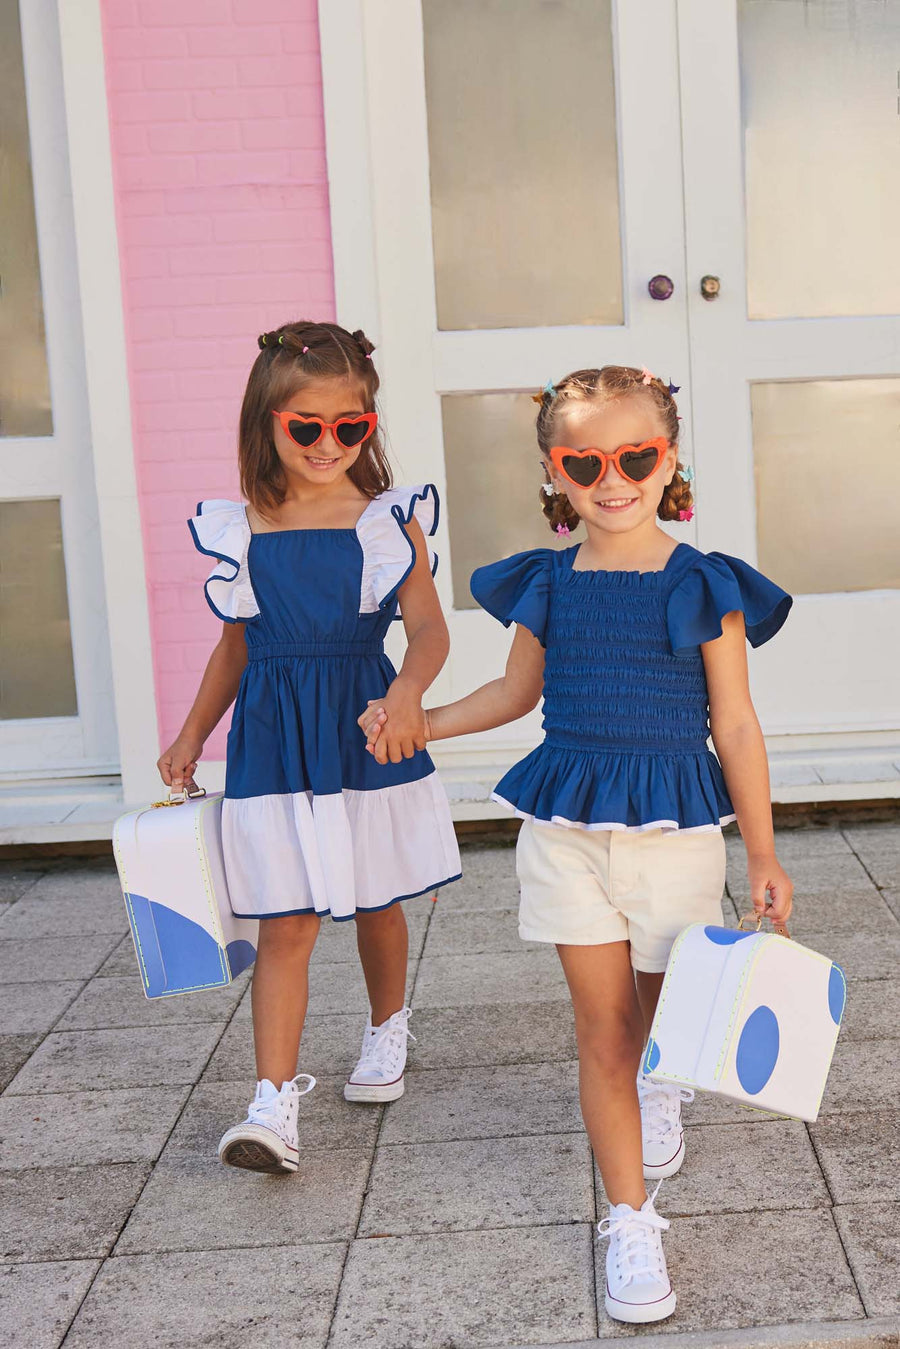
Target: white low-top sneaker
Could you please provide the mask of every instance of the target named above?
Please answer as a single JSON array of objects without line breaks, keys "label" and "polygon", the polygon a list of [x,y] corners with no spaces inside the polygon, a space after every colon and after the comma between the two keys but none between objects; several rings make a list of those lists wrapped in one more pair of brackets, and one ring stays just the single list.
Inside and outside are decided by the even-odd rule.
[{"label": "white low-top sneaker", "polygon": [[[227,1130],[220,1140],[218,1151],[219,1158],[225,1165],[268,1173],[298,1170],[299,1156],[297,1118],[300,1097],[311,1091],[316,1085],[316,1079],[308,1074],[301,1074],[290,1081],[284,1082],[280,1090],[268,1078],[260,1081],[244,1122]],[[306,1085],[301,1089],[299,1084],[302,1080]]]},{"label": "white low-top sneaker", "polygon": [[658,1180],[672,1176],[680,1169],[685,1155],[685,1145],[681,1119],[681,1105],[694,1100],[694,1091],[670,1084],[656,1083],[639,1073],[637,1083],[641,1114],[643,1149],[643,1169],[645,1178]]},{"label": "white low-top sneaker", "polygon": [[606,1264],[607,1282],[605,1304],[608,1314],[616,1320],[631,1323],[649,1323],[665,1319],[675,1311],[676,1297],[669,1281],[662,1244],[661,1233],[669,1228],[669,1222],[657,1214],[654,1207],[655,1192],[637,1212],[627,1204],[610,1206],[609,1217],[598,1224],[598,1235],[609,1240]]},{"label": "white low-top sneaker", "polygon": [[364,1033],[360,1057],[344,1088],[344,1096],[347,1101],[375,1103],[397,1100],[404,1092],[404,1073],[407,1055],[407,1040],[415,1038],[408,1029],[408,1022],[411,1012],[408,1007],[404,1007],[379,1026],[373,1027],[369,1021]]}]

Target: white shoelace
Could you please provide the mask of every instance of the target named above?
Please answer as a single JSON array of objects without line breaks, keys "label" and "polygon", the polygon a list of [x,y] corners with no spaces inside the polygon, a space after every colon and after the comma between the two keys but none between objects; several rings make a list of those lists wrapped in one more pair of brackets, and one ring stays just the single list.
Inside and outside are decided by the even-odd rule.
[{"label": "white shoelace", "polygon": [[660,1142],[665,1140],[678,1125],[680,1117],[680,1107],[682,1103],[690,1103],[694,1098],[694,1092],[689,1089],[655,1083],[646,1079],[638,1081],[638,1088],[644,1132],[649,1141]]},{"label": "white shoelace", "polygon": [[598,1235],[603,1239],[618,1238],[614,1251],[616,1274],[623,1288],[633,1283],[651,1280],[665,1281],[667,1277],[660,1244],[654,1233],[668,1230],[670,1221],[658,1215],[652,1207],[659,1189],[658,1184],[650,1199],[651,1211],[632,1210],[625,1214],[607,1217],[598,1224]]},{"label": "white shoelace", "polygon": [[417,1040],[408,1027],[408,1021],[412,1010],[405,1007],[377,1028],[372,1028],[363,1047],[358,1069],[372,1066],[381,1067],[386,1060],[395,1062],[399,1061],[400,1052],[407,1039]]},{"label": "white shoelace", "polygon": [[[265,1100],[260,1100],[260,1084],[258,1084],[255,1098],[248,1111],[248,1122],[257,1123],[270,1128],[273,1124],[283,1124],[287,1118],[292,1093],[286,1092],[283,1087],[278,1093]],[[316,1079],[308,1074],[299,1074],[287,1085],[291,1086],[298,1085],[297,1096],[308,1094],[316,1085]],[[300,1090],[299,1084],[302,1079],[307,1084]]]}]

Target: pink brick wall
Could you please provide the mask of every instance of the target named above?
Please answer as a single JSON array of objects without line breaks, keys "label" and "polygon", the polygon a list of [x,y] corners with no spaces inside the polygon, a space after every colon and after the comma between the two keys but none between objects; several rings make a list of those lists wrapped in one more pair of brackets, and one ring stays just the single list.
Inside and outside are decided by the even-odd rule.
[{"label": "pink brick wall", "polygon": [[[102,0],[108,86],[136,455],[148,581],[161,744],[169,744],[179,728],[220,627],[207,608],[199,584],[211,565],[192,549],[185,521],[202,497],[237,497],[236,428],[239,405],[260,332],[294,317],[334,318],[333,285],[316,0]],[[224,757],[224,727],[207,744],[207,758]]]}]

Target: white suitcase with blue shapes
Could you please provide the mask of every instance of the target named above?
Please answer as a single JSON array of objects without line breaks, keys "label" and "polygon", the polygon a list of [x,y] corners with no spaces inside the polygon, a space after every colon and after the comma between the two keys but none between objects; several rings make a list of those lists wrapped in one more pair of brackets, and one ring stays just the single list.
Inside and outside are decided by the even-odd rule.
[{"label": "white suitcase with blue shapes", "polygon": [[843,970],[829,959],[777,933],[735,930],[695,923],[680,933],[671,951],[643,1063],[644,1072],[653,1079],[711,1092],[760,1110],[809,1121],[817,1118],[845,1004],[846,984]]},{"label": "white suitcase with blue shapes", "polygon": [[113,846],[145,994],[150,999],[225,986],[255,961],[259,922],[233,916],[224,869],[221,832],[222,793],[192,797],[163,808],[151,807],[121,816],[114,826]]}]

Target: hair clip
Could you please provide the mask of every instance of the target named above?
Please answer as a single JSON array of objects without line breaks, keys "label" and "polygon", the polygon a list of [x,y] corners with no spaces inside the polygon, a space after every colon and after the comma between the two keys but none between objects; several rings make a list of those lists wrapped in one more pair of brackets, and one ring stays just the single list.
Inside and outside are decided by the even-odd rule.
[{"label": "hair clip", "polygon": [[306,354],[310,349],[308,345],[304,345],[302,349],[302,354]]},{"label": "hair clip", "polygon": [[571,532],[569,527],[566,523],[561,523],[556,526],[556,533],[560,536],[569,536]]},{"label": "hair clip", "polygon": [[261,350],[265,348],[267,343],[267,334],[262,334],[258,336],[258,345]]},{"label": "hair clip", "polygon": [[681,386],[677,386],[669,380],[668,385],[668,391],[670,395],[674,397],[680,390]]},{"label": "hair clip", "polygon": [[541,490],[546,496],[550,497],[556,494],[556,489],[552,481],[541,484]]},{"label": "hair clip", "polygon": [[278,340],[278,344],[282,346],[283,346],[284,340],[284,335],[283,333],[279,335]]},{"label": "hair clip", "polygon": [[549,378],[544,387],[536,394],[532,396],[532,401],[538,404],[542,405],[545,398],[555,398],[557,391],[551,379],[550,381]]},{"label": "hair clip", "polygon": [[680,469],[680,474],[684,481],[690,483],[694,481],[695,475],[694,469],[690,464]]},{"label": "hair clip", "polygon": [[685,522],[689,521],[693,518],[694,512],[693,507],[686,510],[680,510],[678,513],[678,520]]},{"label": "hair clip", "polygon": [[646,386],[651,384],[656,377],[646,366],[641,368],[641,383]]}]

